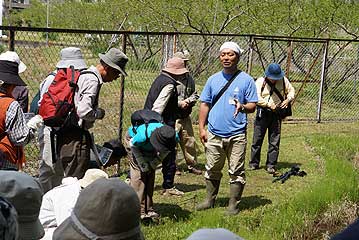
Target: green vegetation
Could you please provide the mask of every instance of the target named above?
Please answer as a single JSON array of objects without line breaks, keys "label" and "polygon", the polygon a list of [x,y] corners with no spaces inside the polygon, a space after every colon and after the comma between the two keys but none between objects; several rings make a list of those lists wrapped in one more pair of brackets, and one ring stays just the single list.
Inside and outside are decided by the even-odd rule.
[{"label": "green vegetation", "polygon": [[[199,176],[183,172],[181,176],[176,176],[176,186],[181,190],[185,191],[185,197],[168,197],[160,195],[162,176],[160,169],[156,174],[155,199],[155,209],[162,215],[159,223],[143,224],[142,228],[147,240],[184,239],[197,229],[205,227],[216,228],[221,227],[229,229],[247,240],[276,239],[323,239],[323,236],[330,236],[341,230],[352,221],[358,217],[359,181],[358,175],[359,165],[359,122],[353,123],[341,123],[339,128],[337,123],[319,124],[284,124],[282,128],[282,138],[278,168],[279,172],[283,173],[296,163],[309,174],[303,178],[293,176],[283,184],[279,183],[272,183],[273,177],[265,172],[263,168],[256,171],[247,171],[247,183],[240,206],[240,213],[236,216],[229,217],[224,215],[228,201],[229,188],[228,183],[229,178],[225,167],[223,171],[223,177],[215,208],[201,212],[195,212],[195,204],[201,201],[205,196],[205,188],[203,176]],[[38,166],[37,160],[30,160],[24,170],[34,175]],[[203,151],[203,147],[199,144],[199,165],[204,169],[205,157]],[[249,124],[247,162],[248,161],[253,125]],[[178,164],[180,168],[185,169],[185,163],[179,154]],[[262,160],[265,159],[266,140],[263,145]],[[121,165],[123,171],[127,169],[127,161],[123,161]],[[111,173],[115,172],[112,168],[107,170]],[[120,178],[125,179],[125,174]]]},{"label": "green vegetation", "polygon": [[[49,8],[49,26],[55,28],[101,29],[112,30],[118,30],[122,24],[122,30],[137,31],[171,31],[213,33],[231,33],[273,35],[320,37],[346,37],[350,38],[357,37],[359,20],[358,14],[359,10],[359,1],[331,0],[318,0],[314,1],[300,0],[296,1],[288,0],[235,0],[220,1],[216,0],[197,0],[187,1],[159,0],[153,1],[145,0],[127,1],[123,0],[89,1],[79,1],[67,0],[65,1],[50,1]],[[32,0],[30,8],[22,11],[15,11],[11,13],[10,17],[5,24],[39,27],[46,27],[46,4],[38,0]]]},{"label": "green vegetation", "polygon": [[[238,216],[230,217],[224,215],[228,199],[228,178],[225,167],[223,171],[224,175],[215,209],[199,212],[195,212],[194,205],[205,197],[205,189],[203,176],[195,176],[186,172],[181,176],[176,177],[177,187],[186,192],[185,198],[163,197],[156,191],[155,196],[155,207],[161,213],[162,217],[159,223],[143,227],[146,239],[184,239],[197,229],[204,227],[223,227],[231,230],[246,239],[318,239],[325,234],[331,235],[341,230],[346,224],[337,220],[343,212],[338,213],[331,217],[333,223],[324,229],[317,229],[317,223],[321,221],[325,213],[330,210],[332,206],[339,206],[344,202],[348,201],[352,204],[359,204],[358,169],[354,169],[354,161],[359,161],[355,157],[359,152],[358,140],[359,127],[358,123],[346,123],[339,129],[334,129],[335,124],[284,124],[281,145],[279,165],[279,172],[286,172],[292,165],[297,164],[309,174],[303,178],[294,176],[283,184],[270,182],[274,179],[262,169],[255,171],[247,171],[247,183],[240,207],[241,211]],[[157,174],[156,189],[160,190],[162,178],[160,170]],[[252,126],[249,126],[248,142],[251,143]],[[265,159],[266,142],[264,145],[261,159]],[[205,163],[203,151],[199,157],[201,163]],[[355,210],[352,214],[354,219],[358,214]],[[185,168],[182,161],[179,166]],[[326,221],[330,221],[326,215]]]}]

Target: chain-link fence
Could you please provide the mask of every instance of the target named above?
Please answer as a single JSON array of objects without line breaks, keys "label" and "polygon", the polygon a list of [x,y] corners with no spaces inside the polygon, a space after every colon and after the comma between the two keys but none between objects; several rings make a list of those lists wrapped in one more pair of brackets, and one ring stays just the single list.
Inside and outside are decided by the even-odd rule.
[{"label": "chain-link fence", "polygon": [[[1,39],[1,50],[15,50],[27,66],[27,70],[21,75],[28,85],[30,101],[37,92],[41,81],[54,69],[59,59],[59,53],[62,48],[72,46],[80,47],[88,66],[99,64],[98,53],[104,52],[112,46],[122,49],[130,59],[126,68],[129,77],[106,84],[102,87],[99,102],[101,107],[106,109],[106,116],[102,121],[97,121],[93,130],[95,138],[98,143],[123,135],[129,125],[130,116],[133,111],[142,108],[148,91],[152,82],[156,77],[167,60],[175,51],[186,50],[190,52],[189,68],[196,81],[198,91],[201,91],[208,77],[221,69],[218,59],[218,50],[224,41],[235,41],[245,50],[240,62],[240,68],[246,71],[255,78],[262,76],[266,67],[272,62],[277,62],[286,70],[286,74],[295,87],[297,93],[293,107],[293,117],[287,120],[325,121],[358,120],[359,86],[358,41],[315,39],[286,38],[265,36],[221,35],[210,35],[175,33],[128,32],[21,28],[0,26],[7,37]],[[32,158],[37,158],[36,148],[29,147],[27,153]],[[196,121],[199,109],[195,108],[192,118]]]}]

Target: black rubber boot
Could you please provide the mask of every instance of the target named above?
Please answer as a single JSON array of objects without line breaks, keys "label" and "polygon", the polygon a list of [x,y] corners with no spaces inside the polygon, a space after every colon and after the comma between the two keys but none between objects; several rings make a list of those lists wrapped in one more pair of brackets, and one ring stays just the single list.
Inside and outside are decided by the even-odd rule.
[{"label": "black rubber boot", "polygon": [[237,182],[238,183],[234,183],[230,184],[230,193],[229,204],[227,210],[227,215],[234,215],[238,214],[239,210],[237,206],[241,198],[243,192],[244,186],[244,184]]},{"label": "black rubber boot", "polygon": [[214,206],[215,200],[219,190],[220,182],[219,180],[210,180],[206,179],[206,184],[207,196],[205,200],[201,203],[196,206],[196,210],[200,211],[203,210],[211,208],[215,207]]}]

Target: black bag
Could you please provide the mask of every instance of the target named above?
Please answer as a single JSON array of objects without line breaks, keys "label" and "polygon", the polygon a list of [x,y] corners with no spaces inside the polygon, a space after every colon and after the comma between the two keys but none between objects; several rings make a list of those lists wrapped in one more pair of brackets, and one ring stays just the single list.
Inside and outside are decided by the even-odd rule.
[{"label": "black bag", "polygon": [[288,104],[287,108],[277,108],[277,112],[280,118],[283,119],[289,116],[292,116],[292,112],[291,103],[288,103]]},{"label": "black bag", "polygon": [[[287,97],[287,95],[285,91],[285,82],[283,77],[283,88],[285,99],[282,95],[277,88],[268,81],[266,77],[261,89],[261,93],[263,92],[265,84],[269,84],[270,85],[272,90],[270,94],[271,96],[273,92],[278,96],[282,103]],[[287,108],[282,108],[278,107],[276,108],[276,112],[281,119],[283,119],[289,116],[292,116],[292,107],[290,102],[289,101]]]},{"label": "black bag", "polygon": [[131,116],[131,119],[132,129],[135,134],[137,133],[136,128],[137,127],[143,124],[146,124],[146,132],[145,130],[146,135],[146,139],[148,139],[147,132],[147,125],[150,123],[163,123],[163,119],[161,115],[158,113],[154,111],[146,109],[141,109],[143,110],[138,110],[134,112]]}]

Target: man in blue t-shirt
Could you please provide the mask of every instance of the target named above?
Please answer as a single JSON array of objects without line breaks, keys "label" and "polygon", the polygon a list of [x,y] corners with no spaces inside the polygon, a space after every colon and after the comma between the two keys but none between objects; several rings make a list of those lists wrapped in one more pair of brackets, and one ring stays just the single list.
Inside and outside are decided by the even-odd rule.
[{"label": "man in blue t-shirt", "polygon": [[[228,159],[228,171],[230,178],[230,196],[228,210],[228,214],[238,214],[237,204],[241,197],[246,182],[245,178],[244,165],[246,146],[247,113],[253,113],[255,110],[257,100],[258,102],[256,87],[253,78],[244,72],[240,72],[237,67],[240,55],[244,51],[234,42],[226,42],[220,47],[219,59],[222,65],[223,70],[214,74],[208,79],[200,97],[199,127],[200,141],[205,145],[206,151],[206,170],[205,177],[206,181],[207,197],[204,202],[197,206],[197,210],[202,210],[210,208],[214,206],[215,199],[219,189],[222,172],[226,158]],[[225,92],[219,98],[215,104],[214,100],[221,90],[232,77],[234,77],[233,81]],[[205,128],[205,124],[208,117],[208,132]]]}]

